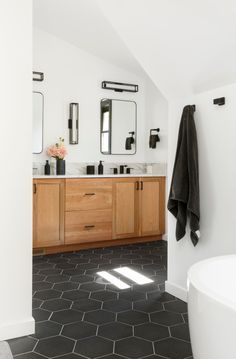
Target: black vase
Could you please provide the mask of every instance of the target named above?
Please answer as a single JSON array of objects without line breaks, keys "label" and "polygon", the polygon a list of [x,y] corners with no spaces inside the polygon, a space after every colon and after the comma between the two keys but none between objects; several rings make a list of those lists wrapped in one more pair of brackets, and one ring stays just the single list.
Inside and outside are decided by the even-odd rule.
[{"label": "black vase", "polygon": [[65,164],[65,160],[61,159],[57,159],[56,164],[56,174],[59,175],[65,175],[65,169],[66,165]]}]

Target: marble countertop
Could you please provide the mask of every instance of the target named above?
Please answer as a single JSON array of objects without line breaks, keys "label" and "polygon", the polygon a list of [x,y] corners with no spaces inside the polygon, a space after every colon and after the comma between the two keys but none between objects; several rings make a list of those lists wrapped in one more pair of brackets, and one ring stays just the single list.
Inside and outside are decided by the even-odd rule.
[{"label": "marble countertop", "polygon": [[59,175],[33,175],[33,178],[36,179],[50,179],[48,178],[55,179],[62,179],[85,178],[114,178],[119,177],[123,178],[134,177],[165,177],[167,176],[163,173],[154,173],[150,174],[144,173],[145,174],[140,173],[138,174],[115,174],[117,175],[112,174],[108,174],[98,175],[99,174],[91,175],[82,175],[78,174],[78,175],[73,174]]}]

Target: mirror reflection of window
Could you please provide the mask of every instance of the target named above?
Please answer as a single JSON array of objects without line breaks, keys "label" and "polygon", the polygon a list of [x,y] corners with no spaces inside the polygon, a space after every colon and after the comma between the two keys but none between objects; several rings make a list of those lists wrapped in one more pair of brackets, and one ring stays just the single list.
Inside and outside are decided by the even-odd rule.
[{"label": "mirror reflection of window", "polygon": [[[136,120],[137,107],[135,102],[133,101],[110,99],[103,99],[101,102],[101,152],[104,154],[124,154],[128,155],[136,153],[136,137],[137,129]],[[126,146],[127,137],[130,137],[130,131],[134,132],[133,136],[134,140],[131,146]]]},{"label": "mirror reflection of window", "polygon": [[107,112],[104,112],[103,117],[103,126],[102,130],[103,132],[108,131],[109,131],[109,111],[105,111]]},{"label": "mirror reflection of window", "polygon": [[109,99],[105,99],[101,101],[101,152],[104,154],[111,154],[111,124],[110,126],[111,120],[111,102]]},{"label": "mirror reflection of window", "polygon": [[106,133],[102,133],[102,152],[105,153],[109,153],[109,134],[108,132]]}]

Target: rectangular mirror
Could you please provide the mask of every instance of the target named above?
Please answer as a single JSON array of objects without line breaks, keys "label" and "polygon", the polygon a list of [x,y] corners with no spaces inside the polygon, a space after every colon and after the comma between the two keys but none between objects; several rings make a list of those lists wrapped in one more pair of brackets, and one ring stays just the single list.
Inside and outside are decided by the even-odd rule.
[{"label": "rectangular mirror", "polygon": [[40,92],[33,92],[33,122],[32,126],[33,136],[33,152],[34,154],[38,154],[42,152],[43,148],[43,127],[44,107],[44,98],[42,93]]},{"label": "rectangular mirror", "polygon": [[111,99],[101,99],[101,128],[100,133],[101,153],[105,155],[134,155],[136,152],[137,126],[137,106],[135,102],[131,101]]}]

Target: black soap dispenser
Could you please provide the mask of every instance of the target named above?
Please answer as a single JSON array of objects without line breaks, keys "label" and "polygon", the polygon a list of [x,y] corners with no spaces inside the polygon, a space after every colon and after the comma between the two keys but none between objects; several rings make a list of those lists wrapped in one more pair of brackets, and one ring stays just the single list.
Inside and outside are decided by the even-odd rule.
[{"label": "black soap dispenser", "polygon": [[98,174],[101,175],[102,175],[104,170],[104,167],[102,163],[103,162],[105,161],[99,161],[98,170]]},{"label": "black soap dispenser", "polygon": [[46,163],[44,167],[44,174],[46,175],[50,175],[50,165],[48,160],[46,160]]}]

